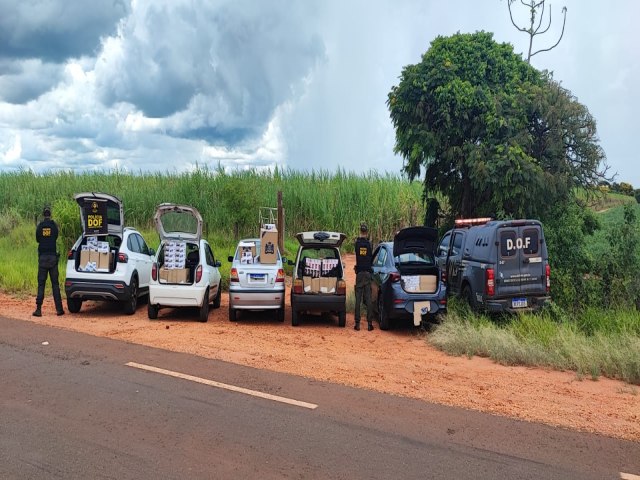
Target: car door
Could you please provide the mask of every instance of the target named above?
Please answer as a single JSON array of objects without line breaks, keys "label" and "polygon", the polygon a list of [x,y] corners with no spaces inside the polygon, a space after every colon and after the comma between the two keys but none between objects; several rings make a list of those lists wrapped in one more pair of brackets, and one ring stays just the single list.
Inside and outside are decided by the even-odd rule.
[{"label": "car door", "polygon": [[451,241],[446,263],[447,269],[447,281],[448,287],[452,293],[459,293],[462,279],[462,249],[464,237],[464,233],[461,231],[453,231]]},{"label": "car door", "polygon": [[128,253],[128,258],[127,262],[131,265],[131,271],[135,270],[138,275],[138,282],[140,287],[144,286],[148,286],[150,278],[151,263],[148,255],[142,253],[142,247],[138,237],[142,238],[134,232],[131,232],[126,239],[127,244],[126,245]]},{"label": "car door", "polygon": [[208,281],[210,288],[210,299],[214,298],[217,294],[220,287],[221,279],[220,275],[219,270],[216,266],[216,263],[214,255],[210,246],[208,243],[204,242],[205,262],[203,262],[207,265],[202,267],[206,269]]},{"label": "car door", "polygon": [[373,273],[372,280],[372,301],[376,306],[380,295],[381,295],[384,287],[384,283],[388,278],[390,269],[389,262],[390,256],[390,252],[386,245],[381,245],[374,254],[372,266]]},{"label": "car door", "polygon": [[138,245],[138,249],[136,253],[138,260],[137,268],[138,270],[140,287],[148,287],[150,281],[153,262],[153,256],[143,237],[137,233],[133,233],[129,238],[134,238]]}]

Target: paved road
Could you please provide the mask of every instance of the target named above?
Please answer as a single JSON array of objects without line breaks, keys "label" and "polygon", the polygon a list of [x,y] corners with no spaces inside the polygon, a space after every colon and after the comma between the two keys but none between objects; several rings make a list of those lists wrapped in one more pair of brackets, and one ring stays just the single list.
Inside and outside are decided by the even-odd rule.
[{"label": "paved road", "polygon": [[[477,479],[481,478],[600,479],[620,478],[620,472],[640,474],[640,444],[584,434],[315,381],[66,331],[0,317],[0,479],[277,479],[281,478],[366,479]],[[306,403],[300,406],[222,388],[226,384]],[[167,372],[142,370],[143,366],[157,367]],[[191,375],[190,379],[178,378],[177,373]]]}]

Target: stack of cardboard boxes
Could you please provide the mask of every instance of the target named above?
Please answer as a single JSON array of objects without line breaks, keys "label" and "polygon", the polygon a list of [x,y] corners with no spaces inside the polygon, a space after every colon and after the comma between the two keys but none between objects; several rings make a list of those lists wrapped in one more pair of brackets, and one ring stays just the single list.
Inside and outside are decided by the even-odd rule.
[{"label": "stack of cardboard boxes", "polygon": [[318,259],[306,258],[305,263],[303,279],[303,288],[305,293],[319,293],[330,294],[335,293],[337,276],[331,276],[333,271],[338,265],[338,259]]},{"label": "stack of cardboard boxes", "polygon": [[402,284],[405,291],[412,293],[434,293],[437,288],[437,275],[404,275],[402,278]]},{"label": "stack of cardboard boxes", "polygon": [[256,260],[255,261],[256,255],[256,244],[253,242],[239,242],[240,256],[240,260],[241,264],[253,264]]},{"label": "stack of cardboard boxes", "polygon": [[109,272],[114,253],[110,250],[109,243],[105,241],[98,241],[98,236],[87,236],[86,244],[81,246],[79,268],[80,271],[91,272]]},{"label": "stack of cardboard boxes", "polygon": [[166,241],[164,248],[164,263],[160,270],[160,280],[169,283],[188,283],[189,270],[186,266],[186,242],[180,241]]},{"label": "stack of cardboard boxes", "polygon": [[260,230],[261,249],[260,250],[260,263],[265,264],[275,264],[277,261],[278,232],[274,224],[264,224]]}]

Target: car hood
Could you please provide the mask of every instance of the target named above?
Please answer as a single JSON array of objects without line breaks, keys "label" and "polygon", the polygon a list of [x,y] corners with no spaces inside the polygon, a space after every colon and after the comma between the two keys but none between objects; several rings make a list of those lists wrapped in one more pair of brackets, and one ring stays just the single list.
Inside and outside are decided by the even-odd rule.
[{"label": "car hood", "polygon": [[393,253],[394,257],[407,253],[427,252],[434,253],[437,247],[438,241],[438,234],[437,229],[429,227],[418,226],[405,228],[397,232],[394,238],[393,249]]},{"label": "car hood", "polygon": [[306,232],[301,232],[295,235],[301,245],[307,247],[325,247],[327,246],[340,247],[346,237],[345,234],[337,232],[313,231]]},{"label": "car hood", "polygon": [[122,237],[124,229],[124,217],[122,201],[117,197],[108,194],[96,192],[85,192],[74,195],[74,199],[78,204],[80,208],[80,214],[83,231],[83,236],[100,235],[105,235],[110,234]]},{"label": "car hood", "polygon": [[154,221],[156,228],[161,240],[190,240],[199,242],[202,236],[203,222],[202,217],[196,208],[189,206],[164,203],[157,207],[154,217]]}]

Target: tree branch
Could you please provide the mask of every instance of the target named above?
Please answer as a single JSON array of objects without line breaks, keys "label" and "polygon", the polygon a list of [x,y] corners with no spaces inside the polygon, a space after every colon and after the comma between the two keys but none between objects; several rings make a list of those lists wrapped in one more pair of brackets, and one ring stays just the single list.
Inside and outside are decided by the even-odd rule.
[{"label": "tree branch", "polygon": [[535,54],[543,52],[548,51],[556,47],[560,42],[563,36],[565,28],[566,20],[566,16],[567,10],[566,5],[563,9],[564,17],[562,31],[560,36],[557,42],[552,46],[548,48],[539,50],[531,54],[530,57],[534,56]]}]

